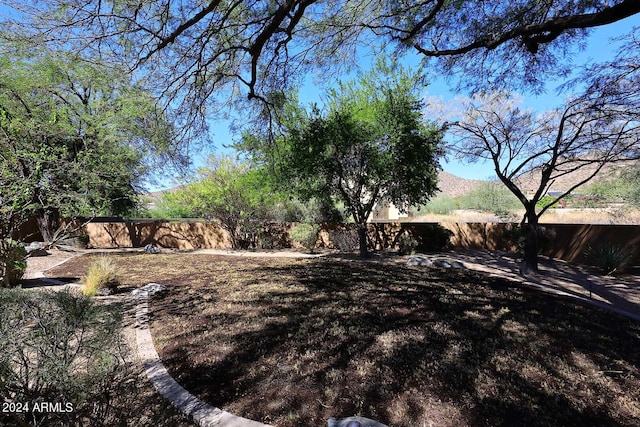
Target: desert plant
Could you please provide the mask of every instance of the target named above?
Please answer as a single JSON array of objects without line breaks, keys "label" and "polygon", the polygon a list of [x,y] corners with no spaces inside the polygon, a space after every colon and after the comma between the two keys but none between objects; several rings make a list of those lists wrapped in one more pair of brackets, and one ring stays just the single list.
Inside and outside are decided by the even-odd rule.
[{"label": "desert plant", "polygon": [[633,255],[633,249],[628,248],[623,246],[619,246],[610,242],[605,242],[592,246],[590,245],[585,252],[585,256],[589,262],[599,268],[603,274],[608,275],[622,271],[626,265],[631,259]]},{"label": "desert plant", "polygon": [[[120,409],[114,408],[115,390],[121,382],[128,368],[123,359],[125,345],[118,331],[122,318],[121,312],[113,306],[95,304],[88,298],[70,291],[48,292],[13,289],[0,291],[0,385],[0,400],[5,403],[12,402],[29,405],[26,412],[0,413],[0,425],[60,426],[83,425],[124,425]],[[34,406],[43,402],[59,405],[55,411],[37,411]]]},{"label": "desert plant", "polygon": [[401,255],[410,254],[414,254],[416,249],[419,244],[418,240],[409,234],[405,233],[399,236],[396,243],[398,248],[398,253]]},{"label": "desert plant", "polygon": [[460,208],[459,204],[459,200],[443,195],[442,195],[430,200],[428,203],[419,207],[413,212],[414,216],[426,215],[427,214],[449,215],[452,211]]},{"label": "desert plant", "polygon": [[414,230],[414,237],[418,242],[417,249],[428,252],[431,251],[438,251],[449,247],[451,243],[451,237],[453,236],[453,232],[437,224],[427,224],[419,229]]},{"label": "desert plant", "polygon": [[469,193],[461,197],[461,204],[464,208],[476,210],[484,212],[490,212],[499,217],[507,217],[515,210],[519,209],[519,201],[512,193],[499,182],[489,181],[481,184]]},{"label": "desert plant", "polygon": [[23,276],[27,266],[26,261],[27,252],[23,243],[11,239],[0,240],[0,278],[2,287],[15,287]]},{"label": "desert plant", "polygon": [[94,261],[89,264],[82,289],[83,293],[88,296],[94,296],[102,292],[113,293],[119,284],[119,280],[117,272],[117,268],[111,259],[104,256]]},{"label": "desert plant", "polygon": [[290,237],[304,246],[308,250],[312,253],[315,246],[318,237],[319,227],[314,224],[296,224],[290,231]]}]

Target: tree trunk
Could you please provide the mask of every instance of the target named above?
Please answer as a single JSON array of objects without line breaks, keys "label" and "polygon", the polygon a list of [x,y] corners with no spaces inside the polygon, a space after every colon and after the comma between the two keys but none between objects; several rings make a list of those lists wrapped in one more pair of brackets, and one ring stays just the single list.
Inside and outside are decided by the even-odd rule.
[{"label": "tree trunk", "polygon": [[524,228],[525,235],[524,252],[524,261],[520,273],[525,274],[529,272],[538,272],[538,219],[534,210],[532,213],[529,208],[527,208],[526,221],[526,228]]},{"label": "tree trunk", "polygon": [[367,223],[359,224],[358,225],[359,250],[360,258],[369,258],[369,254],[367,246]]},{"label": "tree trunk", "polygon": [[60,225],[60,221],[59,212],[55,209],[45,209],[38,212],[35,219],[40,233],[44,242],[52,242],[56,231]]}]

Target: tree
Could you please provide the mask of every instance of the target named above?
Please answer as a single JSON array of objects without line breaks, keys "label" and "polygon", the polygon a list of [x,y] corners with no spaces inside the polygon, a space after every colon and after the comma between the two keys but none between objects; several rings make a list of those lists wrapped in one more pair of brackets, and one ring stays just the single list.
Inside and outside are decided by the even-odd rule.
[{"label": "tree", "polygon": [[581,47],[581,42],[592,28],[608,25],[640,13],[640,3],[634,0],[554,0],[540,1],[518,0],[504,0],[480,2],[468,0],[456,1],[434,0],[423,2],[386,2],[381,13],[375,14],[370,23],[365,24],[376,34],[391,42],[402,51],[412,49],[427,58],[437,58],[443,72],[448,75],[457,74],[461,79],[461,85],[474,90],[514,87],[524,87],[542,90],[549,77],[566,77],[572,67],[570,53]]},{"label": "tree", "polygon": [[[567,100],[565,105],[555,110],[539,114],[519,108],[517,100],[505,93],[478,95],[462,104],[462,117],[450,126],[450,132],[454,139],[451,146],[459,158],[474,161],[483,159],[491,162],[499,180],[516,196],[526,210],[521,224],[527,226],[525,246],[525,271],[537,271],[537,262],[539,219],[546,210],[597,175],[605,165],[637,158],[639,154],[637,137],[640,130],[639,114],[640,94],[637,88],[632,92],[617,91],[608,86],[604,92],[591,87],[583,95]],[[541,202],[555,180],[578,171],[585,173],[581,180],[554,197],[548,197]],[[537,171],[537,181],[534,188],[526,188],[518,178]],[[630,88],[620,80],[621,87]]]},{"label": "tree", "polygon": [[52,55],[33,52],[30,60],[17,56],[0,58],[0,140],[3,189],[2,202],[3,217],[14,217],[7,224],[26,216],[36,216],[43,239],[51,242],[60,216],[85,216],[125,214],[135,206],[138,192],[150,168],[159,161],[168,166],[186,164],[186,160],[173,144],[174,132],[166,117],[155,109],[154,98],[130,82],[122,72],[90,65],[60,54]]},{"label": "tree", "polygon": [[[376,203],[388,200],[404,211],[411,205],[425,203],[436,190],[442,132],[434,123],[424,123],[421,113],[421,103],[417,94],[420,82],[417,76],[399,68],[381,62],[370,72],[365,74],[355,83],[341,84],[338,89],[329,93],[327,114],[314,107],[302,123],[288,122],[288,133],[275,145],[262,145],[263,159],[278,176],[276,181],[296,190],[304,198],[315,196],[322,200],[329,198],[341,200],[358,228],[360,256],[368,257],[366,223]],[[269,155],[273,149],[278,155]]]},{"label": "tree", "polygon": [[257,243],[258,233],[265,221],[269,219],[269,207],[279,199],[280,195],[273,191],[265,174],[260,170],[250,168],[247,164],[237,162],[228,157],[210,157],[208,167],[199,169],[199,178],[175,191],[171,197],[175,201],[179,200],[193,212],[201,217],[214,218],[219,221],[222,228],[228,232],[234,249],[246,249],[251,246],[255,247]]},{"label": "tree", "polygon": [[398,52],[414,51],[428,58],[437,57],[447,73],[460,72],[477,78],[464,82],[476,87],[488,83],[498,86],[510,81],[539,87],[549,75],[564,75],[570,62],[568,51],[580,43],[590,28],[606,25],[640,13],[640,6],[636,0],[546,0],[447,1],[443,0],[365,2],[358,0],[322,2],[316,0],[209,2],[190,0],[178,2],[167,0],[148,2],[53,0],[45,2],[26,2],[22,0],[4,0],[19,12],[6,15],[3,24],[10,39],[23,38],[81,53],[87,57],[117,60],[153,79],[148,82],[167,98],[167,105],[177,101],[183,102],[187,113],[180,122],[186,126],[204,123],[203,117],[225,111],[221,106],[237,100],[243,95],[269,102],[269,93],[294,87],[312,68],[321,67],[329,71],[354,64],[359,46],[389,47]]}]

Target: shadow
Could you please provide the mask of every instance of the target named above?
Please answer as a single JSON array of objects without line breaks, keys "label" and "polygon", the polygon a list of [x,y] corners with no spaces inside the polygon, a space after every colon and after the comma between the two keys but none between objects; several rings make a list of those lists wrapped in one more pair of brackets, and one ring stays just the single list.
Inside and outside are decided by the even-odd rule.
[{"label": "shadow", "polygon": [[[60,287],[61,289],[68,284],[77,283],[80,281],[80,277],[45,277],[41,278],[23,279],[20,282],[22,289],[31,289],[45,287]],[[55,283],[60,282],[62,283]]]},{"label": "shadow", "polygon": [[163,301],[152,300],[152,332],[160,345],[161,358],[173,376],[191,392],[211,404],[249,418],[282,426],[323,425],[330,416],[362,415],[390,425],[427,425],[436,417],[448,414],[447,424],[481,426],[512,425],[549,426],[619,425],[640,420],[638,413],[625,407],[625,399],[636,399],[639,380],[640,325],[614,314],[544,294],[509,280],[461,270],[424,269],[371,262],[357,262],[328,258],[272,263],[259,259],[224,264],[233,274],[210,277],[206,286],[194,286],[182,281]]}]

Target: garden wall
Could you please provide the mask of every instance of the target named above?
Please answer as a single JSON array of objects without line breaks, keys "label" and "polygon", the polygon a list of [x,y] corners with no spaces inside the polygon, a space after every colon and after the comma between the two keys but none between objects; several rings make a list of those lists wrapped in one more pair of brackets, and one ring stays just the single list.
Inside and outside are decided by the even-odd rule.
[{"label": "garden wall", "polygon": [[[204,248],[226,249],[231,246],[226,232],[214,222],[196,221],[171,222],[154,220],[108,221],[96,220],[86,226],[85,232],[90,236],[90,246],[101,248],[110,247],[142,247],[149,244],[185,250]],[[514,224],[502,223],[406,223],[369,223],[370,246],[380,249],[393,248],[398,238],[404,231],[421,238],[426,250],[439,247],[439,240],[448,240],[453,247],[471,249],[514,250],[516,237],[513,232]],[[640,225],[545,224],[546,236],[542,241],[542,254],[569,261],[584,261],[584,253],[588,246],[607,241],[621,246],[637,248],[634,264],[640,263]],[[317,246],[323,248],[357,249],[357,238],[352,224],[324,224],[322,228]],[[289,224],[271,224],[261,232],[260,246],[266,248],[298,246],[287,238]]]}]

